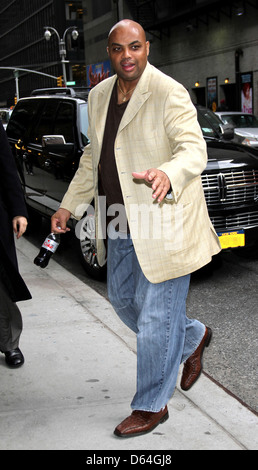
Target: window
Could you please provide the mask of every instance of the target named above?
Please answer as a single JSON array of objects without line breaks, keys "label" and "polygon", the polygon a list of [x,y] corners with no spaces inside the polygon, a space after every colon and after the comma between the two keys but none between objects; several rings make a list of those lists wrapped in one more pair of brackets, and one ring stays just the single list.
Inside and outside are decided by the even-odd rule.
[{"label": "window", "polygon": [[233,114],[231,115],[222,115],[222,119],[225,124],[230,124],[232,125],[236,128],[246,128],[250,127],[250,128],[254,127],[258,127],[258,119],[253,115],[237,114]]},{"label": "window", "polygon": [[72,103],[66,102],[61,102],[59,106],[57,114],[55,120],[53,132],[53,135],[63,135],[65,139],[66,143],[74,143],[74,124],[73,126],[74,120],[74,108]]},{"label": "window", "polygon": [[8,137],[15,139],[24,141],[29,134],[33,123],[34,124],[36,117],[40,104],[39,100],[32,100],[24,101],[20,100],[17,104],[12,114],[12,118],[9,123],[8,128]]},{"label": "window", "polygon": [[73,79],[76,83],[76,85],[86,83],[87,76],[86,75],[86,65],[82,64],[74,64],[76,65],[72,65],[72,75]]},{"label": "window", "polygon": [[69,2],[66,2],[65,7],[66,16],[66,20],[75,20],[82,19],[83,17],[83,10],[82,3],[81,1],[77,1],[71,2],[73,1]]},{"label": "window", "polygon": [[11,113],[11,111],[7,110],[0,110],[0,118],[1,122],[5,125],[5,124],[7,125],[9,121]]},{"label": "window", "polygon": [[213,137],[211,138],[217,137],[217,136],[213,128],[209,122],[199,110],[197,108],[198,121],[200,125],[203,135],[207,137]]},{"label": "window", "polygon": [[86,146],[89,142],[88,135],[87,137],[88,129],[88,120],[87,103],[80,105],[79,109],[80,117],[80,131],[83,145]]},{"label": "window", "polygon": [[58,101],[56,100],[51,100],[45,101],[45,100],[41,102],[45,104],[42,114],[41,112],[41,115],[40,120],[38,125],[34,130],[31,135],[31,142],[41,145],[42,141],[42,136],[45,135],[51,135],[58,103]]}]

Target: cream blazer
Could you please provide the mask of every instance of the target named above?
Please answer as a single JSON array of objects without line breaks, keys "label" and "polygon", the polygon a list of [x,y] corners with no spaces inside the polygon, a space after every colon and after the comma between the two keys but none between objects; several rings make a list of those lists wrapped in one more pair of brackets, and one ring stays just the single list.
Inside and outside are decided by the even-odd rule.
[{"label": "cream blazer", "polygon": [[[200,176],[207,164],[207,156],[206,145],[196,117],[196,112],[186,88],[148,63],[129,102],[120,124],[115,142],[115,157],[131,235],[139,262],[144,274],[150,282],[156,283],[188,274],[200,268],[209,262],[213,256],[221,250],[218,238],[209,218]],[[105,217],[101,216],[100,206],[104,206],[98,197],[98,168],[107,112],[112,90],[117,78],[115,75],[103,81],[90,92],[88,103],[90,144],[86,146],[77,171],[64,197],[60,207],[68,209],[76,219],[80,219],[93,199],[95,203],[97,250],[98,261],[101,266],[105,263],[106,255],[103,239],[105,235]],[[172,199],[166,199],[159,204],[152,199],[152,186],[142,181],[133,179],[132,172],[144,171],[151,168],[158,168],[166,173],[172,184]]]}]

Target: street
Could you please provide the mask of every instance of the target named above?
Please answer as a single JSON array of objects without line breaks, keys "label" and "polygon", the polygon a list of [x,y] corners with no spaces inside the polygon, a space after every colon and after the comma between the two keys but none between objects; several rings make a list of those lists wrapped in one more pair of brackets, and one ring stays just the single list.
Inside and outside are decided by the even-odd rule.
[{"label": "street", "polygon": [[[254,250],[250,253],[225,251],[214,259],[213,263],[206,268],[192,275],[190,290],[187,303],[187,314],[198,319],[213,329],[213,337],[209,348],[205,350],[204,359],[204,373],[211,378],[253,410],[258,412],[257,399],[257,317],[258,293],[257,287],[258,281],[258,249]],[[66,242],[61,244],[54,256],[55,260],[86,284],[107,299],[106,282],[96,281],[88,277],[74,252],[74,238],[70,235]],[[41,230],[32,230],[26,236],[29,241],[40,248],[44,238],[48,233],[50,226],[49,221],[43,220]]]}]

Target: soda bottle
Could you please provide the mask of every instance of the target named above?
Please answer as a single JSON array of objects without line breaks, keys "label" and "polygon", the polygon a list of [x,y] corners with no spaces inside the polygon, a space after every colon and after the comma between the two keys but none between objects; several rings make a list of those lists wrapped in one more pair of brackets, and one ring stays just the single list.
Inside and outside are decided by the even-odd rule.
[{"label": "soda bottle", "polygon": [[34,264],[41,267],[41,268],[45,268],[48,264],[50,259],[53,254],[57,249],[60,243],[60,234],[50,233],[45,240],[39,252],[39,253],[34,260]]}]

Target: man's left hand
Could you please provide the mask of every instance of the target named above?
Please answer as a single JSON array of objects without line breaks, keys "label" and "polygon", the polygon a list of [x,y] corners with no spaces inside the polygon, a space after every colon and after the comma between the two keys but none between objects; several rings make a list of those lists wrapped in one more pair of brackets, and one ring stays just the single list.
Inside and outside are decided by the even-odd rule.
[{"label": "man's left hand", "polygon": [[133,172],[132,174],[135,179],[142,179],[148,183],[150,183],[154,192],[153,193],[152,197],[160,202],[165,198],[168,192],[171,188],[171,184],[169,179],[167,175],[163,171],[153,168],[145,171],[139,172]]}]

